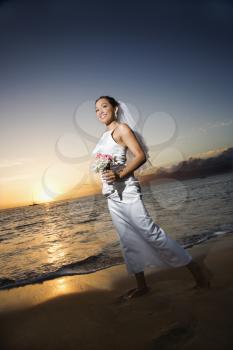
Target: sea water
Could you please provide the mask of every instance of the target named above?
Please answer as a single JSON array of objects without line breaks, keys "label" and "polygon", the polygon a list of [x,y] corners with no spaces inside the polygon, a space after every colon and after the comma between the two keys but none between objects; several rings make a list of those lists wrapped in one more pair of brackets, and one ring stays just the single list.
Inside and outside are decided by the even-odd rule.
[{"label": "sea water", "polygon": [[[124,263],[117,234],[112,223],[107,206],[106,198],[100,194],[69,200],[29,206],[0,210],[0,289],[11,288],[27,284],[43,282],[45,280],[67,275],[91,273],[114,265]],[[233,233],[233,172],[206,177],[179,181],[153,181],[141,186],[145,205],[153,218],[171,237],[175,239],[185,248],[199,244],[213,237],[226,235]]]}]

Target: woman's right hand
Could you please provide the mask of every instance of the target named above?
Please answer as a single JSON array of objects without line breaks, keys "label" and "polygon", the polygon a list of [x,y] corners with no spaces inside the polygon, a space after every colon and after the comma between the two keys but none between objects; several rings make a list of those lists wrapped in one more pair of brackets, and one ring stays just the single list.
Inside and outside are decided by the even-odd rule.
[{"label": "woman's right hand", "polygon": [[102,179],[106,181],[107,181],[108,184],[110,184],[118,180],[119,178],[118,174],[115,171],[111,170],[105,170],[102,174]]}]

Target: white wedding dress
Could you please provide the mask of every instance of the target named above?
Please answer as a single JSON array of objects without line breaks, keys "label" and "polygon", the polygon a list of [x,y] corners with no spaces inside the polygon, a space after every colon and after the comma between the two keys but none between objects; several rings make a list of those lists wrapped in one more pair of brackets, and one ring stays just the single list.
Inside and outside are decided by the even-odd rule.
[{"label": "white wedding dress", "polygon": [[[115,228],[119,236],[122,252],[127,269],[129,275],[144,271],[145,267],[179,267],[187,264],[192,260],[192,256],[174,240],[166,234],[164,230],[157,224],[152,219],[144,204],[142,196],[140,182],[134,175],[127,175],[124,179],[118,180],[111,184],[109,184],[100,176],[102,184],[102,194],[107,198],[108,208]],[[113,169],[125,166],[126,162],[126,154],[127,148],[117,143],[113,138],[112,134],[114,130],[107,130],[102,136],[92,152],[93,156],[97,153],[111,154],[121,164],[112,166]]]}]

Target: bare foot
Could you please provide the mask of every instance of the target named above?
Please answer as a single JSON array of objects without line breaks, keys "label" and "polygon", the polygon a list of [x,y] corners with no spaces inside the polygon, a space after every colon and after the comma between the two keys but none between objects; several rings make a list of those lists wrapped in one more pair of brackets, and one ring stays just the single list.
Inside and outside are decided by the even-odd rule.
[{"label": "bare foot", "polygon": [[212,274],[210,271],[204,264],[200,265],[193,261],[187,266],[189,268],[193,275],[196,281],[196,285],[193,287],[194,289],[205,288],[210,288],[211,286],[211,280]]},{"label": "bare foot", "polygon": [[129,290],[125,293],[116,298],[115,304],[116,303],[120,303],[128,300],[134,297],[137,297],[142,295],[148,292],[150,289],[149,287],[145,287],[143,288],[134,288]]},{"label": "bare foot", "polygon": [[127,292],[121,295],[116,298],[116,303],[119,303],[123,301],[127,300],[128,296],[134,291],[138,288],[134,288],[127,291]]},{"label": "bare foot", "polygon": [[206,266],[202,266],[202,272],[199,280],[198,280],[196,288],[210,288],[211,286],[211,279],[212,275],[210,271]]},{"label": "bare foot", "polygon": [[132,291],[127,297],[129,299],[141,296],[149,292],[150,288],[146,286],[146,287],[141,288],[137,288]]},{"label": "bare foot", "polygon": [[135,288],[133,288],[127,291],[127,292],[122,295],[122,297],[129,297],[133,292],[137,290],[136,286]]}]

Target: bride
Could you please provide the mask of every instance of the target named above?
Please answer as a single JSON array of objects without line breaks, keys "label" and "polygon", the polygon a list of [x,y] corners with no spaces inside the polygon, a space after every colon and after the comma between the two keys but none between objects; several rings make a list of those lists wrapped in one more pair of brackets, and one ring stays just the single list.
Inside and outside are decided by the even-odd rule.
[{"label": "bride", "polygon": [[[129,274],[133,274],[136,279],[136,288],[130,289],[119,298],[127,299],[140,296],[148,292],[151,288],[147,285],[144,273],[145,266],[160,266],[171,267],[186,266],[192,274],[196,282],[196,286],[201,288],[210,287],[210,282],[207,268],[194,261],[191,255],[165,232],[159,225],[154,222],[144,204],[140,184],[137,178],[134,174],[134,171],[142,169],[149,161],[148,148],[144,139],[134,128],[134,121],[125,103],[117,100],[110,96],[100,96],[95,102],[95,109],[96,115],[99,121],[106,126],[106,130],[93,150],[92,154],[102,153],[111,154],[119,161],[120,167],[112,167],[108,170],[104,170],[101,174],[101,180],[103,184],[102,191],[103,195],[107,198],[108,207],[114,225],[120,239],[120,243],[125,263]],[[127,150],[132,155],[131,160],[126,162],[126,154]]]}]

